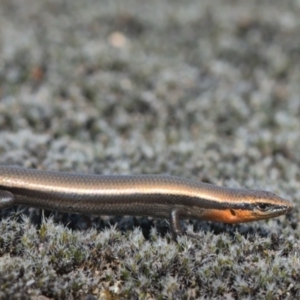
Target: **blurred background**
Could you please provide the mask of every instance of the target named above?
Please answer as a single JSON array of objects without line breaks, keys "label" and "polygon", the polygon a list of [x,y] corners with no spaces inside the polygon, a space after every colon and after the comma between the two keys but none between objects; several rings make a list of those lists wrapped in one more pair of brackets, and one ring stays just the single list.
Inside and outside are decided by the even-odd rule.
[{"label": "blurred background", "polygon": [[[300,54],[299,17],[299,1],[179,1],[66,1],[42,1],[27,0],[23,2],[15,1],[1,1],[0,20],[0,94],[1,162],[39,168],[90,171],[100,173],[169,173],[204,178],[210,181],[238,179],[239,183],[270,185],[276,180],[276,186],[299,175],[297,163],[300,158],[299,144],[300,80],[299,58]],[[294,162],[287,169],[283,168],[290,159]]]}]

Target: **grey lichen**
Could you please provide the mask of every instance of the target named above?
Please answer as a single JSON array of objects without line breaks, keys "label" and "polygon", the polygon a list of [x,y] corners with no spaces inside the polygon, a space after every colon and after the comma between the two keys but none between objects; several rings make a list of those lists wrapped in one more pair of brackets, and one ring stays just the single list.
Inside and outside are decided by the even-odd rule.
[{"label": "grey lichen", "polygon": [[[295,263],[297,255],[289,259],[282,254],[286,248],[286,243],[281,243],[273,251],[270,239],[254,235],[252,242],[237,231],[233,237],[228,234],[217,235],[200,233],[198,241],[184,236],[178,239],[178,244],[169,238],[162,238],[153,231],[150,239],[146,241],[139,228],[122,234],[113,228],[98,232],[92,229],[84,232],[77,230],[71,230],[61,225],[56,224],[50,219],[43,221],[40,228],[34,227],[28,218],[24,218],[23,222],[17,222],[13,219],[2,220],[0,224],[1,245],[13,244],[18,246],[18,252],[2,255],[0,259],[0,299],[21,293],[24,300],[39,294],[50,298],[61,299],[78,298],[84,295],[97,294],[106,289],[116,297],[124,298],[133,297],[144,298],[148,297],[161,298],[197,298],[203,295],[210,297],[230,295],[234,298],[250,295],[259,297],[271,295],[275,298],[294,294],[297,283],[297,267]],[[7,235],[8,223],[13,225],[10,229],[10,235]],[[296,244],[291,251],[295,253],[299,248]],[[47,232],[41,236],[41,231]]]}]

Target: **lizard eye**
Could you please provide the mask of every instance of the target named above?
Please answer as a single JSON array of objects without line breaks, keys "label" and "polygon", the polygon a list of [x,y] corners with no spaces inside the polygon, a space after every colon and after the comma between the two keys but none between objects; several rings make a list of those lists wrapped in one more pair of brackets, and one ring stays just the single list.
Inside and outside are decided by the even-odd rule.
[{"label": "lizard eye", "polygon": [[257,208],[261,211],[268,211],[271,207],[271,205],[267,203],[259,203],[258,205],[257,203]]}]

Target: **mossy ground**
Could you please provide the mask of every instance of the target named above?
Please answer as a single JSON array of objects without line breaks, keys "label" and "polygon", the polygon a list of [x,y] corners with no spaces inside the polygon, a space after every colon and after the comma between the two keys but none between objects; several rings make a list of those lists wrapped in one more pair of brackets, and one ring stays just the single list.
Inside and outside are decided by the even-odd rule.
[{"label": "mossy ground", "polygon": [[85,173],[118,174],[158,173],[184,176],[226,186],[266,189],[292,201],[296,207],[290,215],[267,221],[233,226],[215,223],[186,221],[200,235],[198,240],[182,237],[176,243],[170,238],[166,221],[143,218],[105,218],[44,212],[28,208],[15,208],[1,212],[0,231],[0,299],[112,299],[127,298],[136,299],[296,299],[300,297],[299,199],[300,195],[300,36],[299,1],[210,0],[202,1],[141,1],[135,0],[91,1],[39,1],[35,0],[13,1],[3,0],[0,7],[0,164]]}]

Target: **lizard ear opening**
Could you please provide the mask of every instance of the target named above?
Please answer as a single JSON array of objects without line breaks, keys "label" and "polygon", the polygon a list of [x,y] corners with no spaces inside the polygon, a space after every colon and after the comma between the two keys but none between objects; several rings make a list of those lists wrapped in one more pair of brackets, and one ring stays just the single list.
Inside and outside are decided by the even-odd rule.
[{"label": "lizard ear opening", "polygon": [[236,212],[235,211],[231,209],[230,212],[233,216],[236,216]]}]

